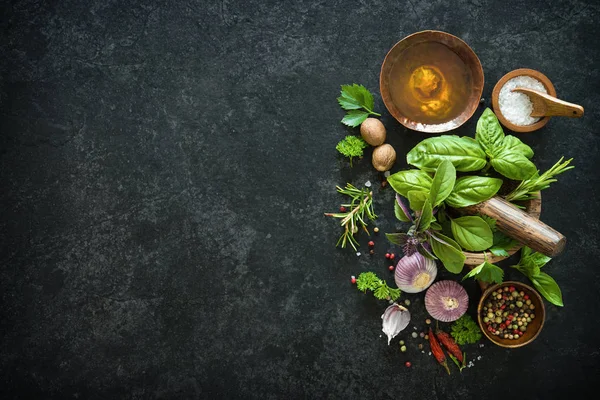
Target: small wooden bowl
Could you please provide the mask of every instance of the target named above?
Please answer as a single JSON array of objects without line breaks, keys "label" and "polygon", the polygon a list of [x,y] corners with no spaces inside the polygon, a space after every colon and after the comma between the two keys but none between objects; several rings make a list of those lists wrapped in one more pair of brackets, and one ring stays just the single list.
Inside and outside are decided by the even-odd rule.
[{"label": "small wooden bowl", "polygon": [[[478,316],[478,322],[481,329],[485,336],[496,345],[507,348],[518,348],[530,343],[537,338],[543,327],[545,319],[545,309],[543,301],[541,297],[536,290],[529,286],[520,282],[514,281],[508,281],[490,287],[484,292],[479,302],[477,310]],[[495,336],[485,329],[485,324],[481,315],[485,303],[493,291],[508,286],[514,286],[517,291],[524,291],[528,296],[535,308],[533,311],[536,317],[532,322],[527,325],[527,330],[524,335],[517,339],[506,339]]]},{"label": "small wooden bowl", "polygon": [[[421,132],[432,133],[445,132],[457,128],[463,124],[473,115],[479,104],[484,86],[484,75],[480,60],[471,48],[463,41],[457,37],[442,31],[426,30],[409,35],[395,44],[385,57],[380,74],[380,91],[384,104],[392,116],[407,128]],[[402,52],[413,45],[427,42],[435,42],[443,44],[456,53],[470,70],[472,78],[472,86],[467,105],[460,115],[450,121],[439,124],[427,124],[417,121],[411,120],[400,112],[398,108],[394,103],[389,89],[390,81],[390,74],[396,62],[402,62]]]},{"label": "small wooden bowl", "polygon": [[[466,255],[465,265],[470,266],[475,266],[483,263],[486,259],[487,254],[487,261],[491,263],[496,263],[509,257],[492,255],[490,252],[476,252],[476,253],[464,251],[462,252]],[[542,201],[540,192],[538,192],[535,198],[523,203],[525,207],[526,212],[537,219],[540,218]],[[510,257],[511,256],[521,249],[523,245],[519,244],[507,251]]]},{"label": "small wooden bowl", "polygon": [[495,86],[492,93],[492,104],[493,110],[501,124],[512,131],[521,133],[534,131],[541,128],[547,124],[550,118],[547,116],[535,123],[530,125],[521,126],[513,124],[510,122],[501,114],[499,104],[499,96],[501,88],[505,85],[507,81],[515,77],[525,75],[536,79],[542,83],[550,96],[556,97],[556,91],[550,80],[545,75],[538,71],[524,68],[511,71],[502,77]]}]

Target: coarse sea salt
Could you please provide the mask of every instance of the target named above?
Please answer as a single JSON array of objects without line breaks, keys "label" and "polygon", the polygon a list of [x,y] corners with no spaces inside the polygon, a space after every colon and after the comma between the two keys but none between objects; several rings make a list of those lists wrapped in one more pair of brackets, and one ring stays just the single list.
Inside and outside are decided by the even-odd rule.
[{"label": "coarse sea salt", "polygon": [[507,81],[502,87],[499,94],[499,106],[501,114],[510,122],[516,125],[521,126],[531,125],[540,119],[530,116],[533,109],[533,104],[528,95],[521,93],[511,91],[518,87],[532,89],[544,93],[548,92],[542,83],[536,79],[528,76],[518,76]]}]

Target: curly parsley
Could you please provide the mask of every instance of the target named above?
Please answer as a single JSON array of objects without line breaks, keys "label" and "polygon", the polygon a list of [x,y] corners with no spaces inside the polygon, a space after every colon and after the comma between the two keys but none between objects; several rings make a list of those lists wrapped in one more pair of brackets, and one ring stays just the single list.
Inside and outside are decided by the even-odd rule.
[{"label": "curly parsley", "polygon": [[482,335],[479,326],[469,315],[465,314],[453,323],[451,327],[451,334],[455,340],[459,345],[470,344],[475,343],[480,340]]},{"label": "curly parsley", "polygon": [[352,166],[353,157],[362,157],[364,148],[368,147],[368,145],[361,137],[353,136],[349,135],[337,144],[336,149],[342,154],[350,159],[350,166]]},{"label": "curly parsley", "polygon": [[400,297],[401,293],[400,289],[394,289],[389,287],[385,281],[377,277],[377,275],[372,272],[362,272],[358,277],[356,281],[357,287],[360,291],[365,292],[368,290],[372,291],[375,297],[381,300],[387,300],[388,298],[394,301]]}]

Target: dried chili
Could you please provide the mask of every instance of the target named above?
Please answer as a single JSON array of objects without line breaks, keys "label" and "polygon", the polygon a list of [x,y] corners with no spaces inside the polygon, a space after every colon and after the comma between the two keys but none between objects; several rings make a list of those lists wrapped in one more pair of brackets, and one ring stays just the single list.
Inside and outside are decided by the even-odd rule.
[{"label": "dried chili", "polygon": [[446,362],[446,358],[441,347],[434,334],[431,328],[429,330],[429,340],[430,346],[432,353],[440,365],[444,367],[449,374],[451,373]]},{"label": "dried chili", "polygon": [[451,354],[462,364],[464,359],[463,354],[459,347],[454,340],[448,333],[438,330],[436,334],[439,341],[447,350]]}]

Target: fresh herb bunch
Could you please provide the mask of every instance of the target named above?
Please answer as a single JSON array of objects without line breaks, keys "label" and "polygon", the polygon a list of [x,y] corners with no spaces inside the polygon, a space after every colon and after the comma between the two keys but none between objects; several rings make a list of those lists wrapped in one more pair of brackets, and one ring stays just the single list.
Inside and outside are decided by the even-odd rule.
[{"label": "fresh herb bunch", "polygon": [[518,270],[530,279],[536,289],[550,302],[558,306],[563,306],[562,293],[556,281],[549,275],[541,271],[541,268],[549,262],[551,258],[537,252],[533,252],[529,247],[523,247],[521,251],[521,258],[518,264],[511,267]]},{"label": "fresh herb bunch", "polygon": [[338,241],[336,247],[340,245],[344,249],[348,242],[356,251],[359,244],[354,235],[359,230],[359,226],[368,234],[367,224],[368,220],[373,220],[377,218],[374,212],[372,201],[373,201],[372,191],[368,189],[359,189],[347,182],[345,189],[336,185],[337,192],[351,197],[350,203],[342,204],[342,206],[349,211],[337,213],[325,213],[325,216],[329,216],[342,219],[341,224],[345,229]]},{"label": "fresh herb bunch", "polygon": [[506,196],[505,199],[509,201],[519,201],[531,199],[534,194],[535,193],[544,189],[548,188],[550,184],[557,181],[554,177],[566,171],[575,168],[569,165],[573,158],[563,162],[564,157],[560,157],[562,158],[552,167],[541,175],[536,173],[530,178],[521,182],[519,186]]},{"label": "fresh herb bunch", "polygon": [[504,275],[504,271],[499,267],[495,265],[490,263],[487,260],[475,267],[468,273],[463,277],[463,280],[472,277],[477,280],[484,282],[491,283],[502,283]]},{"label": "fresh herb bunch", "polygon": [[[449,209],[471,206],[487,200],[496,195],[504,180],[488,176],[469,175],[457,177],[456,172],[479,172],[484,175],[491,168],[510,179],[526,180],[538,173],[535,165],[529,160],[533,155],[531,148],[513,136],[505,135],[496,117],[490,109],[486,109],[478,121],[475,138],[444,135],[423,140],[407,153],[407,163],[419,168],[397,172],[388,178],[388,182],[397,193],[407,199],[409,208],[398,195],[395,207],[396,215],[399,220],[413,224],[406,234],[388,234],[390,241],[403,246],[406,256],[418,251],[428,258],[440,259],[449,272],[461,273],[465,260],[464,251],[489,251],[496,255],[508,256],[508,250],[517,243],[496,230],[495,221],[477,216],[455,216]],[[480,274],[480,279],[498,280],[498,270],[484,263],[475,275]],[[549,176],[538,178],[537,183],[525,184],[528,193],[531,188],[543,189],[552,181]]]},{"label": "fresh herb bunch", "polygon": [[363,149],[369,146],[361,137],[354,136],[348,135],[336,145],[336,148],[341,154],[350,159],[350,166],[352,166],[353,157],[363,157]]},{"label": "fresh herb bunch", "polygon": [[362,272],[358,277],[356,281],[357,289],[365,293],[367,290],[371,290],[376,298],[382,300],[390,300],[395,301],[400,297],[401,293],[400,289],[396,288],[390,288],[385,281],[377,277],[377,275],[372,272]]},{"label": "fresh herb bunch", "polygon": [[372,95],[364,86],[356,84],[350,85],[341,85],[341,95],[337,99],[339,105],[348,112],[341,121],[344,124],[351,127],[355,127],[359,125],[370,115],[380,116],[380,114],[373,111],[374,109],[374,100]]},{"label": "fresh herb bunch", "polygon": [[480,328],[477,324],[468,314],[464,314],[464,315],[454,322],[451,327],[451,335],[459,345],[472,344],[476,343],[480,340],[482,336]]}]

